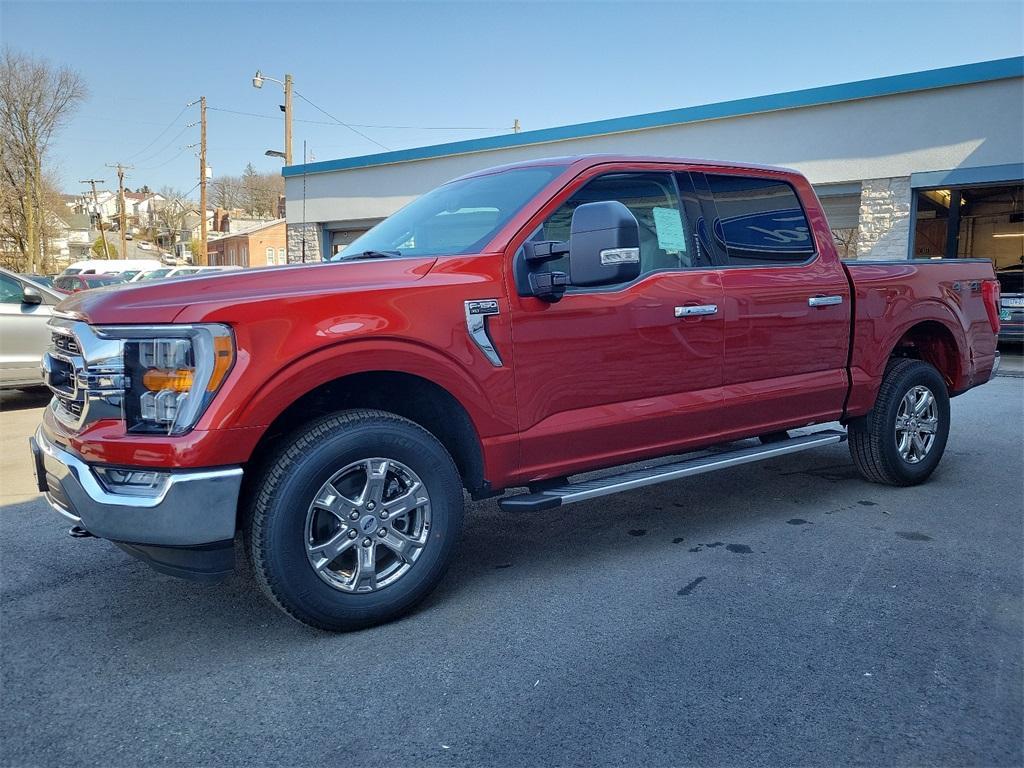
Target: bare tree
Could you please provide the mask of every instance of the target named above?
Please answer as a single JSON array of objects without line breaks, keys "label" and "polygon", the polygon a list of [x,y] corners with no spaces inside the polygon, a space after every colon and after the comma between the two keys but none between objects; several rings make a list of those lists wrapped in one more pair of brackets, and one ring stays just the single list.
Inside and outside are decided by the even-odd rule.
[{"label": "bare tree", "polygon": [[174,188],[166,186],[161,189],[159,193],[164,199],[156,205],[156,218],[162,229],[166,230],[170,245],[174,247],[194,208],[194,204],[185,198],[184,194]]},{"label": "bare tree", "polygon": [[230,210],[239,209],[252,216],[276,216],[278,196],[284,192],[284,180],[278,173],[259,173],[249,163],[241,176],[222,176],[212,182],[212,202],[214,206]]},{"label": "bare tree", "polygon": [[5,48],[0,56],[0,186],[0,213],[5,239],[14,242],[28,270],[35,271],[41,260],[48,216],[45,207],[46,187],[43,170],[48,149],[55,134],[88,93],[84,82],[76,72],[66,67],[54,68],[45,59],[34,57]]}]

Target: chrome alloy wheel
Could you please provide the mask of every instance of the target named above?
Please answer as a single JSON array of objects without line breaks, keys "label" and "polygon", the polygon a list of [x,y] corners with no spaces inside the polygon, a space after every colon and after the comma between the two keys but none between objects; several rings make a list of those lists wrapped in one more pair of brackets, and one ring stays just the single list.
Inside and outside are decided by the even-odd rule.
[{"label": "chrome alloy wheel", "polygon": [[911,464],[919,463],[928,455],[935,441],[938,428],[938,408],[935,396],[927,387],[919,385],[911,388],[904,396],[900,403],[895,425],[895,436],[898,452],[905,461]]},{"label": "chrome alloy wheel", "polygon": [[429,536],[431,515],[429,494],[419,477],[407,466],[393,459],[369,458],[349,464],[336,473],[321,487],[308,509],[305,527],[305,546],[308,559],[315,572],[331,586],[345,592],[372,592],[390,585],[406,574],[421,554]]}]

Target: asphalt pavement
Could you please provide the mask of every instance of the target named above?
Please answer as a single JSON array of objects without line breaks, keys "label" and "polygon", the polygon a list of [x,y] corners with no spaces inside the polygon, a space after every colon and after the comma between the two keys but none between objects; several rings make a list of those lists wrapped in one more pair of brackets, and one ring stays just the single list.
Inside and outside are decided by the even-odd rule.
[{"label": "asphalt pavement", "polygon": [[32,493],[25,439],[38,418],[39,402],[5,399],[0,435],[3,495],[0,511],[0,763],[11,766],[267,765],[608,766],[753,765],[1020,766],[1024,733],[1024,533],[1024,379],[1000,378],[953,401],[953,428],[945,458],[930,483],[910,490],[871,485],[858,479],[844,445],[791,456],[547,512],[506,515],[492,501],[472,505],[456,562],[443,584],[414,615],[389,625],[341,636],[299,626],[268,605],[244,571],[219,586],[203,586],[159,575],[104,541],[70,539],[59,519]]}]

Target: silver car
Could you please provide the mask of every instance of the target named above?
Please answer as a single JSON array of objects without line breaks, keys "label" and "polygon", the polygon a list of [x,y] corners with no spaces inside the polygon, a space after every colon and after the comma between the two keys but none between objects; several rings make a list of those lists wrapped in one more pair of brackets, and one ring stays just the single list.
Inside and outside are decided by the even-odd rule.
[{"label": "silver car", "polygon": [[54,307],[63,297],[47,288],[0,267],[0,389],[23,388],[42,386],[40,359],[50,343],[50,331],[47,325]]}]

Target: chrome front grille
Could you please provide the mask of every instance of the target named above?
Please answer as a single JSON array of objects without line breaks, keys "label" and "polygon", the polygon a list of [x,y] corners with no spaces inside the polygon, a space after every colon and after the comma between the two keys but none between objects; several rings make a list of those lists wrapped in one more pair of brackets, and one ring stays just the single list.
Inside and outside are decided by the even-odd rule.
[{"label": "chrome front grille", "polygon": [[81,355],[81,349],[75,337],[69,334],[60,332],[54,332],[51,337],[53,348],[58,351],[71,355]]},{"label": "chrome front grille", "polygon": [[51,345],[41,362],[44,381],[54,395],[52,406],[54,415],[68,428],[78,429],[101,418],[122,418],[121,403],[127,384],[124,374],[121,341],[101,337],[86,323],[58,316],[51,318]]}]

